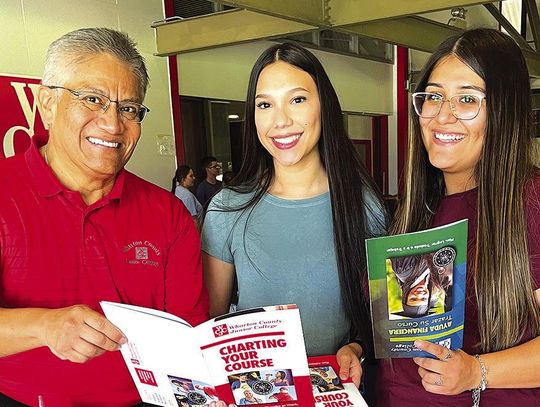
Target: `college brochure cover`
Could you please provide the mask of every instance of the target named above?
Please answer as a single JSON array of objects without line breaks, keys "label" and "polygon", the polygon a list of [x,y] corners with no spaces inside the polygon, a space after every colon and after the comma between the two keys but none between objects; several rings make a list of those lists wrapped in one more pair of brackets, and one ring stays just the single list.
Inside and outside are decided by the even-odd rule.
[{"label": "college brochure cover", "polygon": [[253,309],[230,314],[212,319],[193,328],[182,319],[167,313],[151,309],[110,302],[100,302],[105,314],[110,321],[122,330],[129,342],[121,347],[122,355],[143,401],[162,406],[204,406],[219,399],[239,405],[257,404],[271,406],[301,407],[314,405],[312,390],[299,312],[295,305],[276,306]]},{"label": "college brochure cover", "polygon": [[467,245],[467,219],[453,223],[422,231],[398,235],[367,239],[366,243],[371,309],[373,325],[375,356],[381,358],[432,356],[414,347],[414,340],[421,339],[437,343],[452,349],[461,348],[463,339]]}]

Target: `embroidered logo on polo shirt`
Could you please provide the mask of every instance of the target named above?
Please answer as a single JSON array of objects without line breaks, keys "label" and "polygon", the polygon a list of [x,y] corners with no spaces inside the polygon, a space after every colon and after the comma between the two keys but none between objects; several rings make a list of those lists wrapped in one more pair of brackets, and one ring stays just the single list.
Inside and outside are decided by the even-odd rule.
[{"label": "embroidered logo on polo shirt", "polygon": [[154,244],[147,240],[143,241],[134,241],[124,246],[123,251],[126,255],[125,262],[131,265],[146,265],[154,267],[159,267],[159,259],[161,255],[160,249]]},{"label": "embroidered logo on polo shirt", "polygon": [[148,248],[146,247],[136,247],[135,250],[135,258],[138,260],[143,260],[148,259]]}]

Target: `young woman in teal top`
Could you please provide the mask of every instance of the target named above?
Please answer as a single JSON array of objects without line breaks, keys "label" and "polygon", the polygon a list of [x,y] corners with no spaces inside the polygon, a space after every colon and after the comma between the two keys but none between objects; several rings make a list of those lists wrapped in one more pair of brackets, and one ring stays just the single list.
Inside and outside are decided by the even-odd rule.
[{"label": "young woman in teal top", "polygon": [[363,290],[366,274],[364,239],[382,233],[386,225],[383,204],[371,178],[360,161],[344,128],[341,110],[337,96],[321,64],[310,52],[295,44],[286,43],[271,47],[260,56],[251,72],[246,105],[242,167],[232,183],[215,196],[208,208],[202,231],[203,262],[210,299],[210,313],[216,315],[228,312],[235,274],[238,281],[238,309],[277,304],[296,303],[300,308],[308,355],[337,354],[343,377],[351,376],[359,384],[361,373],[360,359],[366,351],[358,342],[369,344],[371,339],[368,301]]}]

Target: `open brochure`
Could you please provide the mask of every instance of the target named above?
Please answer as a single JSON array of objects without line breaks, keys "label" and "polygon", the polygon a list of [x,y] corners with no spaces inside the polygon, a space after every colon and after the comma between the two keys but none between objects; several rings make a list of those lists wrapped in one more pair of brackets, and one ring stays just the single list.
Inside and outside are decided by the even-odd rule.
[{"label": "open brochure", "polygon": [[440,344],[454,350],[462,347],[464,317],[467,249],[467,219],[424,231],[370,239],[366,241],[371,309],[373,325],[375,356],[380,358],[432,356],[414,347],[414,340],[421,339]]},{"label": "open brochure", "polygon": [[162,406],[203,406],[218,399],[239,405],[260,404],[270,406],[304,407],[314,405],[312,389],[299,313],[295,305],[267,307],[239,312],[212,319],[196,327],[192,327],[182,319],[167,313],[151,309],[110,302],[100,302],[105,314],[109,320],[123,331],[129,340],[120,350],[143,401]]},{"label": "open brochure", "polygon": [[350,378],[342,381],[339,377],[339,368],[335,356],[322,356],[318,357],[308,357],[310,375],[316,407],[333,407],[344,406],[367,407],[366,403],[359,391]]}]

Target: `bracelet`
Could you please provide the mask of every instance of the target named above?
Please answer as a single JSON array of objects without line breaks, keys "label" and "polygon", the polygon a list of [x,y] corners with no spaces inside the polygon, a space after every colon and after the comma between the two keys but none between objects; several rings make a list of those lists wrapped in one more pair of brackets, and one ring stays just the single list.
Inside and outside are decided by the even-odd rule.
[{"label": "bracelet", "polygon": [[482,359],[479,354],[474,355],[474,356],[478,361],[480,365],[481,376],[481,380],[479,385],[478,388],[480,391],[484,391],[487,387],[488,382],[487,381],[487,370]]},{"label": "bracelet", "polygon": [[481,380],[478,387],[471,390],[472,391],[472,395],[473,407],[479,407],[480,403],[480,396],[481,392],[487,388],[488,381],[487,383],[487,370],[483,361],[479,354],[473,356],[478,360],[480,367],[481,376]]}]

